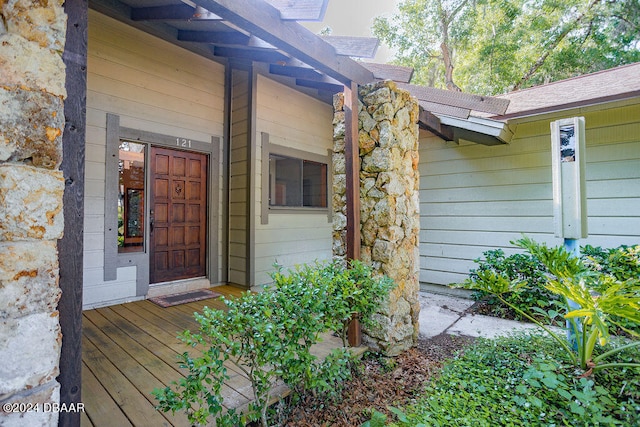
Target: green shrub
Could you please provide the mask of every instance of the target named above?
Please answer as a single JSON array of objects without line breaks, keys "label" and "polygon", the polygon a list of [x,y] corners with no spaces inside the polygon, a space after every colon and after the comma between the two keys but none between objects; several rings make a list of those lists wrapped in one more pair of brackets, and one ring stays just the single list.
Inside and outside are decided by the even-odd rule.
[{"label": "green shrub", "polygon": [[[413,405],[404,409],[394,425],[407,426],[513,426],[517,425],[538,426],[569,425],[591,426],[602,425],[640,425],[640,385],[638,381],[638,369],[604,370],[596,373],[593,379],[575,377],[573,366],[566,356],[548,336],[536,334],[524,334],[492,340],[479,339],[475,345],[453,360],[445,364],[440,376],[428,384],[421,398]],[[631,363],[640,363],[640,355],[631,348],[619,354],[621,358]]]},{"label": "green shrub", "polygon": [[581,249],[581,255],[588,267],[592,270],[613,276],[620,281],[624,281],[631,278],[636,278],[640,277],[640,245],[630,246],[623,245],[616,248],[606,249],[587,245]]},{"label": "green shrub", "polygon": [[[519,292],[526,283],[526,279],[512,279],[503,273],[492,270],[479,271],[476,280],[466,282],[461,286],[482,291],[492,294],[502,302],[541,327],[557,342],[574,364],[588,375],[593,371],[613,367],[622,367],[626,363],[618,362],[604,363],[606,358],[610,358],[625,347],[617,348],[598,356],[593,355],[597,345],[603,346],[609,341],[611,325],[621,326],[614,319],[621,318],[636,325],[640,324],[640,278],[630,278],[624,281],[617,280],[614,276],[592,271],[579,259],[568,252],[562,247],[549,248],[544,244],[539,244],[531,239],[525,237],[513,243],[526,250],[544,264],[549,273],[545,285],[546,289],[561,297],[564,308],[564,317],[569,325],[570,339],[566,340],[533,317],[529,312],[511,304],[505,299],[505,295]],[[629,343],[628,347],[638,347],[640,341]],[[603,289],[600,295],[592,289]]]},{"label": "green shrub", "polygon": [[[394,284],[387,278],[373,277],[371,269],[355,261],[348,270],[335,263],[304,266],[287,274],[278,269],[272,276],[274,284],[260,293],[246,293],[238,298],[225,300],[226,310],[215,310],[205,307],[201,314],[196,313],[195,317],[200,326],[199,333],[184,331],[180,338],[191,347],[202,346],[205,350],[201,357],[192,357],[186,352],[181,358],[181,366],[189,371],[187,377],[174,384],[175,390],[170,387],[154,390],[159,409],[166,411],[184,410],[191,423],[206,424],[210,416],[214,417],[218,426],[235,425],[257,420],[264,426],[268,425],[268,409],[273,384],[280,379],[292,390],[293,395],[307,392],[332,397],[339,391],[343,381],[349,377],[351,370],[351,353],[343,348],[335,350],[321,362],[310,352],[311,346],[319,342],[321,333],[332,330],[342,333],[346,330],[344,326],[353,313],[360,313],[365,324]],[[247,413],[223,412],[220,391],[224,382],[228,377],[224,363],[230,363],[245,374],[252,386],[253,398]]]},{"label": "green shrub", "polygon": [[[556,309],[557,296],[550,292],[545,287],[547,270],[539,260],[529,254],[523,253],[518,253],[506,256],[503,250],[497,249],[483,252],[483,258],[478,258],[473,261],[479,264],[478,268],[470,271],[469,277],[465,282],[467,288],[483,275],[492,272],[510,281],[517,281],[523,284],[518,291],[504,295],[504,299],[511,305],[523,311],[532,309],[537,313],[544,313],[544,316],[550,316],[551,321],[559,321],[559,315]],[[473,295],[474,299],[484,301],[492,313],[498,317],[512,318],[518,320],[526,320],[518,311],[503,303],[491,293],[475,288]]]},{"label": "green shrub", "polygon": [[386,298],[395,284],[391,279],[385,276],[375,276],[370,268],[359,261],[351,261],[348,269],[344,269],[340,264],[335,262],[318,269],[325,282],[322,287],[326,290],[328,316],[333,323],[327,326],[339,334],[343,342],[343,346],[347,346],[347,331],[350,320],[355,316],[360,320],[363,328],[370,329],[378,327],[373,316]]},{"label": "green shrub", "polygon": [[[483,252],[483,257],[474,260],[479,267],[470,271],[469,277],[462,285],[452,284],[452,286],[460,286],[472,289],[477,287],[472,285],[482,276],[492,272],[506,280],[522,283],[517,292],[511,292],[502,296],[508,304],[504,304],[495,295],[476,288],[473,294],[474,299],[484,301],[494,316],[526,320],[518,311],[531,312],[537,320],[558,324],[563,324],[560,314],[561,299],[546,288],[547,280],[549,272],[545,266],[535,255],[528,253],[519,253],[508,256],[500,248]],[[585,267],[597,275],[611,276],[616,280],[622,282],[640,277],[640,245],[619,247],[608,249],[587,245],[581,248],[581,258]],[[640,327],[635,323],[614,315],[612,319],[618,326],[620,331],[625,331],[631,335],[640,333]],[[585,283],[590,289],[601,294],[607,290],[607,286],[616,282],[609,280],[599,280]],[[514,310],[510,306],[515,306],[519,310]]]},{"label": "green shrub", "polygon": [[[582,250],[582,257],[588,267],[595,272],[610,276],[616,280],[601,281],[595,284],[594,290],[599,293],[605,293],[608,285],[617,281],[624,282],[630,280],[636,279],[640,277],[640,245],[630,246],[622,246],[610,249],[604,249],[587,245]],[[612,320],[620,330],[614,332],[638,336],[640,335],[640,325],[618,316],[612,316]]]}]

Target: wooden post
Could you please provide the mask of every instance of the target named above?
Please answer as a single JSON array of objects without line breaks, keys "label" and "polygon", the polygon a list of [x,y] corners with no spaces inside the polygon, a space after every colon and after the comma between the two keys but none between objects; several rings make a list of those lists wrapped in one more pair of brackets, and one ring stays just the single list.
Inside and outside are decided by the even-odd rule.
[{"label": "wooden post", "polygon": [[[344,97],[345,125],[346,195],[346,212],[347,220],[346,253],[347,261],[356,260],[360,258],[361,235],[360,230],[360,181],[359,177],[360,171],[358,111],[358,92],[357,84],[352,82],[349,86],[345,86]],[[356,315],[350,321],[347,332],[349,345],[353,347],[361,346],[362,340],[361,327],[359,319]]]},{"label": "wooden post", "polygon": [[353,316],[349,322],[347,331],[347,335],[348,343],[350,347],[359,347],[362,343],[362,331],[359,317]]},{"label": "wooden post", "polygon": [[358,125],[358,105],[357,84],[353,82],[349,86],[345,86],[344,95],[345,127],[345,149],[346,171],[346,210],[347,222],[346,253],[347,261],[360,259],[360,181],[359,177],[360,167]]},{"label": "wooden post", "polygon": [[[63,135],[63,160],[61,166],[65,180],[65,189],[63,198],[64,218],[64,237],[58,241],[60,286],[62,295],[58,305],[62,335],[62,342],[58,381],[60,385],[60,402],[68,407],[71,403],[76,404],[81,402],[81,381],[82,353],[81,349],[82,329],[83,244],[85,145],[86,111],[87,30],[88,14],[88,0],[65,0],[64,9],[68,17],[66,41],[63,59],[66,66],[66,82],[67,98],[64,104],[65,128]],[[80,426],[80,412],[63,412],[59,414],[58,426]]]}]

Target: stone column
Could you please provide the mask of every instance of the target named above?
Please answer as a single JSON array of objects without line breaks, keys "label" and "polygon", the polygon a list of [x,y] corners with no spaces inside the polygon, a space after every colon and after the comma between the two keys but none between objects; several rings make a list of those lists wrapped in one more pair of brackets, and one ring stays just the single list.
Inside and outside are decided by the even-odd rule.
[{"label": "stone column", "polygon": [[[390,294],[387,305],[376,315],[380,328],[365,331],[365,339],[369,345],[389,355],[395,355],[411,347],[417,338],[419,307],[418,297],[419,243],[419,192],[418,153],[418,105],[416,99],[389,80],[362,86],[359,90],[359,149],[361,165],[360,178],[361,228],[361,253],[362,261],[372,266],[378,273],[387,275],[398,284]],[[346,235],[345,189],[344,124],[343,99],[340,93],[334,99],[333,207],[334,211],[333,253],[335,258],[344,259],[346,251],[345,239]]]},{"label": "stone column", "polygon": [[63,234],[62,199],[64,190],[63,174],[59,169],[62,157],[62,134],[64,126],[63,101],[65,97],[65,69],[62,58],[66,28],[66,17],[62,8],[63,0],[0,0],[0,174],[0,405],[15,403],[16,411],[6,412],[0,408],[0,426],[55,426],[58,422],[58,413],[45,411],[44,403],[59,403],[59,385],[55,379],[58,374],[61,340],[57,303],[60,296],[58,284],[58,258],[56,242]]}]

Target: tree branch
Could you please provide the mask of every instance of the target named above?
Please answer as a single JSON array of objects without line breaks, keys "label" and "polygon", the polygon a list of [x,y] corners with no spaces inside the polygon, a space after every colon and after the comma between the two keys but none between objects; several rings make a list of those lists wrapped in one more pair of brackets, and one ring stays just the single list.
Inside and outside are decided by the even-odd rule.
[{"label": "tree branch", "polygon": [[602,0],[593,0],[587,7],[586,11],[578,15],[572,22],[568,23],[565,27],[551,43],[547,45],[547,49],[534,63],[518,82],[513,86],[512,91],[520,89],[542,66],[551,53],[556,49],[561,42],[584,18],[587,14],[595,5]]},{"label": "tree branch", "polygon": [[450,13],[449,18],[449,23],[453,20],[456,15],[468,4],[469,0],[464,0]]}]

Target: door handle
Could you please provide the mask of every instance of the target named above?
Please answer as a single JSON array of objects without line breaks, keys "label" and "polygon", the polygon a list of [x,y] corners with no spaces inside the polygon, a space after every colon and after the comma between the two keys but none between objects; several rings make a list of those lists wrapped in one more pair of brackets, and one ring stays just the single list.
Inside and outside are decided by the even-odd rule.
[{"label": "door handle", "polygon": [[154,227],[154,212],[152,209],[150,212],[150,231],[152,234]]}]

